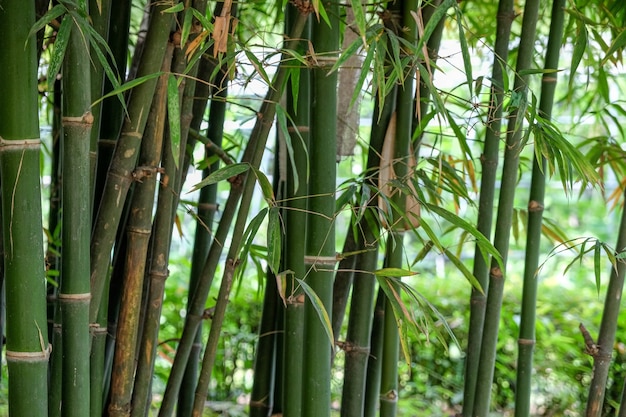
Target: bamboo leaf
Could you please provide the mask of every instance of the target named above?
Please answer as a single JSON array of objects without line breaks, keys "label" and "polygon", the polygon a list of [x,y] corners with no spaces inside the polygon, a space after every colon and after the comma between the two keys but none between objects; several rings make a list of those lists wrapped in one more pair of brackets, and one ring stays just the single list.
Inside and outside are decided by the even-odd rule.
[{"label": "bamboo leaf", "polygon": [[606,64],[607,60],[609,60],[614,53],[619,50],[623,48],[626,44],[626,30],[622,30],[620,34],[614,39],[605,56],[600,64],[601,66]]},{"label": "bamboo leaf", "polygon": [[361,0],[351,0],[352,10],[354,17],[354,21],[356,22],[359,34],[361,38],[364,43],[366,42],[366,21],[364,9]]},{"label": "bamboo leaf", "polygon": [[[300,181],[298,171],[295,161],[295,158],[292,140],[292,134],[289,130],[287,124],[287,117],[292,124],[293,130],[301,141],[303,141],[297,128],[291,119],[282,106],[278,105],[276,107],[276,118],[280,129],[283,134],[290,162],[292,169],[294,193],[299,189]],[[307,152],[304,146],[303,149]],[[294,102],[296,99],[294,95]]]},{"label": "bamboo leaf", "polygon": [[581,22],[579,22],[576,39],[574,45],[574,49],[572,54],[572,58],[570,66],[569,84],[570,90],[574,82],[574,78],[577,68],[581,61],[588,44],[588,33],[585,24]]},{"label": "bamboo leaf", "polygon": [[374,271],[375,276],[395,277],[397,278],[416,275],[418,274],[417,272],[400,268],[388,267],[380,269]]},{"label": "bamboo leaf", "polygon": [[162,13],[176,13],[180,12],[184,10],[184,6],[183,2],[180,2],[162,11]]},{"label": "bamboo leaf", "polygon": [[244,52],[250,62],[257,72],[265,82],[271,88],[273,88],[270,78],[264,69],[263,65],[258,59],[255,54],[253,54],[250,50],[246,49]]},{"label": "bamboo leaf", "polygon": [[[190,32],[192,21],[193,16],[193,12],[189,9],[185,11],[184,15],[184,19],[181,31],[181,39],[180,44],[182,49],[186,45]],[[178,4],[182,4],[184,3],[180,3]]]},{"label": "bamboo leaf", "polygon": [[380,287],[382,288],[386,296],[388,302],[390,302],[395,317],[402,349],[405,360],[410,365],[410,353],[408,350],[408,344],[402,341],[408,337],[408,336],[404,328],[406,324],[412,324],[417,334],[417,328],[414,317],[410,314],[401,298],[399,293],[392,283],[398,282],[387,276],[377,276]]},{"label": "bamboo leaf", "polygon": [[275,204],[275,198],[273,190],[271,183],[265,174],[261,171],[255,167],[252,167],[256,177],[258,181],[264,196],[269,205],[274,206]]},{"label": "bamboo leaf", "polygon": [[335,204],[335,212],[340,212],[346,204],[347,205],[353,199],[357,191],[357,187],[356,184],[352,184],[336,199]]},{"label": "bamboo leaf", "polygon": [[107,98],[117,95],[133,88],[151,79],[156,78],[164,74],[164,72],[157,72],[155,73],[149,74],[132,80],[126,83],[122,84],[119,88],[115,89],[103,96],[96,100],[92,104],[92,106],[98,103]]},{"label": "bamboo leaf", "polygon": [[466,37],[463,29],[462,20],[462,14],[460,8],[456,8],[457,22],[458,29],[459,33],[459,44],[460,44],[463,61],[466,78],[469,90],[469,96],[472,97],[474,96],[473,87],[473,83],[472,66],[471,57],[468,46]]},{"label": "bamboo leaf", "polygon": [[241,174],[247,171],[251,166],[247,163],[237,163],[235,164],[227,165],[214,172],[210,174],[201,181],[193,186],[191,192],[199,189],[208,185],[214,184],[220,181],[228,179]]},{"label": "bamboo leaf", "polygon": [[467,279],[471,285],[483,294],[485,293],[480,283],[472,273],[465,265],[460,259],[453,254],[447,249],[445,249],[444,253],[446,256]]},{"label": "bamboo leaf", "polygon": [[277,275],[280,269],[282,246],[282,234],[280,216],[278,207],[271,207],[269,211],[267,238],[267,259],[268,265],[274,274]]},{"label": "bamboo leaf", "polygon": [[36,22],[32,27],[29,32],[26,42],[36,33],[41,30],[47,25],[64,14],[67,10],[63,4],[58,4],[53,7]]},{"label": "bamboo leaf", "polygon": [[73,22],[71,18],[64,18],[58,31],[48,69],[47,82],[48,80],[48,89],[52,90],[55,80],[63,62],[65,53],[72,30]]},{"label": "bamboo leaf", "polygon": [[169,127],[171,150],[176,168],[179,168],[181,132],[180,117],[180,105],[178,85],[177,79],[174,75],[170,74],[168,78],[167,93],[167,103]]},{"label": "bamboo leaf", "polygon": [[321,300],[312,288],[303,280],[296,278],[295,279],[301,286],[304,292],[311,303],[318,316],[319,319],[328,337],[329,341],[331,347],[334,347],[334,339],[332,327],[328,313],[326,309]]},{"label": "bamboo leaf", "polygon": [[601,245],[597,241],[594,248],[594,272],[596,287],[599,297],[601,285]]},{"label": "bamboo leaf", "polygon": [[[244,233],[242,240],[243,244],[238,257],[241,261],[247,259],[249,253],[259,229],[268,212],[268,208],[263,208],[249,223]],[[239,278],[241,277],[245,269],[242,264],[238,269],[237,276]]]}]

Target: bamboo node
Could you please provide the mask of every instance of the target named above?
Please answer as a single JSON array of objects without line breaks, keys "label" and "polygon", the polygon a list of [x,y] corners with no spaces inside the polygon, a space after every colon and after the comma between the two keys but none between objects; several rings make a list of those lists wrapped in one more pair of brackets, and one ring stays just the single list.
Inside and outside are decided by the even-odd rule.
[{"label": "bamboo node", "polygon": [[73,301],[77,302],[84,301],[89,301],[91,298],[91,294],[90,292],[88,293],[58,293],[58,300],[63,301]]},{"label": "bamboo node", "polygon": [[13,150],[11,149],[21,150],[31,148],[39,148],[41,143],[41,138],[23,139],[19,139],[11,140],[5,139],[0,136],[0,150]]},{"label": "bamboo node", "polygon": [[107,327],[104,327],[97,323],[93,323],[89,325],[90,331],[93,335],[106,334],[108,333],[108,331]]},{"label": "bamboo node", "polygon": [[337,256],[322,256],[312,255],[304,256],[304,263],[310,265],[315,265],[334,266],[337,261]]},{"label": "bamboo node", "polygon": [[83,115],[79,116],[66,116],[62,118],[63,125],[81,125],[85,124],[88,125],[92,125],[94,121],[94,116],[90,111],[86,111]]},{"label": "bamboo node", "polygon": [[544,209],[544,205],[539,202],[535,200],[530,200],[528,206],[528,211],[531,212],[538,212],[543,210]]},{"label": "bamboo node", "polygon": [[529,339],[519,338],[518,340],[518,344],[523,345],[531,345],[531,346],[535,344],[535,340],[533,339]]},{"label": "bamboo node", "polygon": [[48,343],[47,347],[41,351],[33,352],[22,352],[6,350],[5,354],[8,362],[40,362],[48,360],[52,350],[52,344]]}]

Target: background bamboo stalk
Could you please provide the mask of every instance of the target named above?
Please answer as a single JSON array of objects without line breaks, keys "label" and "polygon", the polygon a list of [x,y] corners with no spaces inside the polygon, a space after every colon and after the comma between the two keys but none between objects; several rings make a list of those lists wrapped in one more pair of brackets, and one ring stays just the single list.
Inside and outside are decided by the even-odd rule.
[{"label": "background bamboo stalk", "polygon": [[48,342],[46,310],[46,291],[44,278],[44,266],[40,177],[40,161],[37,83],[37,57],[35,36],[28,33],[35,22],[34,3],[10,0],[3,1],[0,11],[0,60],[0,79],[7,81],[0,98],[0,117],[3,121],[0,125],[0,176],[2,180],[2,201],[5,281],[6,289],[6,354],[9,376],[9,412],[11,416],[48,415],[48,382],[47,377],[50,346]]},{"label": "background bamboo stalk", "polygon": [[518,54],[514,87],[513,92],[519,95],[519,104],[512,107],[508,118],[507,135],[498,207],[494,241],[494,245],[502,257],[502,266],[492,258],[489,276],[488,292],[478,373],[473,415],[481,417],[487,416],[490,408],[491,388],[494,373],[496,350],[506,268],[506,264],[512,220],[514,196],[516,188],[520,148],[522,133],[521,127],[527,103],[528,75],[524,76],[521,72],[531,66],[534,52],[534,43],[539,5],[539,1],[532,0],[527,2],[525,6],[522,27],[521,41]]}]

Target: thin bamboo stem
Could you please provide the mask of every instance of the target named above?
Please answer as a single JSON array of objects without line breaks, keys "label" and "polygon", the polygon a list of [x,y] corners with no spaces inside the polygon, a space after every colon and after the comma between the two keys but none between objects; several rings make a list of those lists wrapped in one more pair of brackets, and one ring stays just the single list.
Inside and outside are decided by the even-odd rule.
[{"label": "thin bamboo stem", "polygon": [[[532,374],[533,352],[535,344],[535,328],[538,273],[544,204],[546,159],[541,155],[533,160],[531,187],[528,208],[528,217],[526,251],[519,338],[518,343],[519,350],[518,359],[515,410],[515,417],[527,417],[531,414],[530,403],[532,384]],[[552,8],[552,15],[544,68],[548,70],[557,70],[560,53],[561,41],[563,34],[565,0],[554,0]],[[548,71],[543,76],[539,112],[548,120],[551,116],[557,78],[556,71]]]},{"label": "thin bamboo stem", "polygon": [[536,27],[540,2],[536,0],[531,0],[526,3],[522,25],[521,41],[518,53],[514,91],[520,98],[520,104],[512,108],[511,112],[508,118],[507,136],[497,216],[494,245],[502,257],[502,266],[492,258],[490,270],[487,300],[475,396],[473,416],[486,417],[489,411],[492,385],[496,355],[496,350],[505,276],[507,255],[512,221],[513,205],[517,180],[522,132],[521,126],[526,108],[527,84],[528,77],[521,75],[521,71],[527,68],[531,65],[534,52],[534,40],[536,33]]},{"label": "thin bamboo stem", "polygon": [[[504,93],[503,88],[503,73],[507,64],[511,26],[515,16],[512,0],[500,0],[498,8],[494,61],[492,65],[492,71],[488,115],[483,154],[481,159],[482,171],[478,211],[477,230],[487,238],[491,238],[492,230],[496,180],[501,131]],[[489,288],[488,266],[483,253],[477,244],[475,248],[473,274],[482,288],[482,292],[476,288],[472,288],[470,300],[470,319],[466,357],[465,380],[463,402],[463,417],[472,417],[476,389],[486,303],[486,299]]]},{"label": "thin bamboo stem", "polygon": [[[201,278],[191,302],[179,346],[166,388],[162,405],[159,413],[160,417],[171,416],[179,391],[182,378],[197,329],[203,317],[205,302],[212,283],[212,279],[223,248],[223,244],[226,240],[233,217],[243,193],[243,179],[247,176],[241,175],[237,180],[231,183],[231,192],[228,197],[222,218],[217,229],[202,272]],[[275,107],[279,100],[284,86],[287,73],[287,69],[282,65],[280,65],[274,78],[272,85],[258,113],[263,116],[258,118],[243,156],[242,160],[255,167],[259,166],[267,138],[275,112]],[[297,21],[292,30],[290,40],[287,44],[287,49],[292,49],[294,44],[293,39],[298,39],[302,31],[306,17]]]},{"label": "thin bamboo stem", "polygon": [[[139,152],[142,135],[145,127],[157,80],[149,79],[135,88],[128,104],[129,116],[123,126],[121,136],[117,144],[107,177],[93,232],[91,247],[91,274],[92,300],[90,311],[90,322],[95,323],[105,287],[106,278],[110,263],[110,254],[112,249],[127,193],[133,180],[133,173]],[[161,13],[168,5],[158,4],[152,6],[152,16],[138,73],[139,77],[158,72],[162,64],[173,18],[172,13]]]}]

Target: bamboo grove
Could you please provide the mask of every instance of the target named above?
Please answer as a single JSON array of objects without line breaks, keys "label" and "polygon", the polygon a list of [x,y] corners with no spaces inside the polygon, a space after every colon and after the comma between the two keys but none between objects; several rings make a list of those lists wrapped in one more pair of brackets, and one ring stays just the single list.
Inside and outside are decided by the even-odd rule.
[{"label": "bamboo grove", "polygon": [[[202,416],[205,411],[232,293],[243,279],[260,282],[262,304],[248,412],[250,416],[406,416],[399,404],[399,363],[412,361],[408,335],[425,333],[446,352],[453,343],[465,351],[464,380],[459,416],[489,416],[497,370],[497,347],[501,318],[511,240],[522,212],[515,206],[523,198],[526,238],[515,391],[515,416],[530,416],[538,284],[543,262],[562,247],[573,252],[573,263],[591,256],[595,281],[600,292],[603,265],[611,264],[600,330],[581,329],[581,345],[594,363],[585,416],[603,415],[625,273],[626,216],[615,233],[616,246],[591,238],[567,237],[543,218],[547,182],[560,182],[565,197],[616,181],[615,208],[626,213],[620,192],[624,187],[623,82],[619,80],[626,37],[626,8],[621,1],[545,0],[478,2],[449,0],[236,2],[224,1],[0,0],[0,168],[1,196],[5,350],[9,416]],[[193,224],[192,251],[181,324],[167,376],[156,381],[155,368],[163,340],[160,331],[174,235]],[[458,340],[433,300],[421,296],[421,262],[435,253],[466,278],[468,328],[468,340]],[[595,117],[604,135],[574,136],[569,133],[584,117],[564,111],[573,102]],[[459,82],[447,88],[444,44],[454,42]],[[240,110],[248,112],[253,128],[238,136],[229,130],[229,116]],[[520,195],[519,179],[527,171],[531,177],[530,196]],[[42,123],[50,126],[51,139],[44,138]],[[256,271],[248,262],[256,251]]]}]

